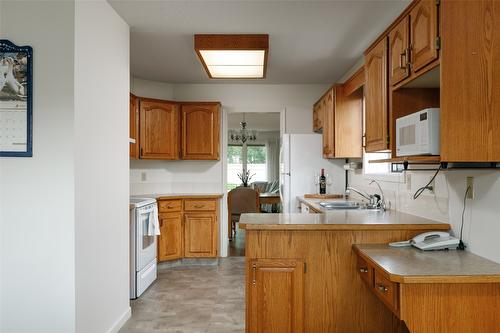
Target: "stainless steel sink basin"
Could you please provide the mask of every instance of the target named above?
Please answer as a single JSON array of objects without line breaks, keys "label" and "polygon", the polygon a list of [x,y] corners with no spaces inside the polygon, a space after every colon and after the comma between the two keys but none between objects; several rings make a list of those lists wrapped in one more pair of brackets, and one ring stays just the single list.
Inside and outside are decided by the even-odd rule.
[{"label": "stainless steel sink basin", "polygon": [[331,202],[320,202],[319,205],[324,208],[329,210],[344,209],[359,209],[363,208],[362,204],[360,202],[352,201],[333,201]]}]

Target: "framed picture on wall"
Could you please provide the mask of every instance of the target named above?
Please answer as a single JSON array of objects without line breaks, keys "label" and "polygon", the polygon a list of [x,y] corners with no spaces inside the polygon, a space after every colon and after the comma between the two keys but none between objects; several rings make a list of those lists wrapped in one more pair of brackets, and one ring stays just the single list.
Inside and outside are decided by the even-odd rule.
[{"label": "framed picture on wall", "polygon": [[32,157],[32,142],[33,118],[32,114],[33,102],[32,80],[33,70],[33,49],[29,46],[18,46],[7,40],[0,39],[0,156],[23,157]]}]

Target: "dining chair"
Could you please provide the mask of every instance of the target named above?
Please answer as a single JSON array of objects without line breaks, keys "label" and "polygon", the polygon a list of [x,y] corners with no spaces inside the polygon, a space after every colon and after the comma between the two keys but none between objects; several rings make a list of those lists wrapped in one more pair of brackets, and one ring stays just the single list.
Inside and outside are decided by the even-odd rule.
[{"label": "dining chair", "polygon": [[258,191],[249,187],[238,187],[229,191],[227,199],[228,203],[228,219],[230,226],[230,233],[229,238],[231,241],[236,234],[236,223],[239,222],[240,216],[243,213],[260,213],[259,193]]}]

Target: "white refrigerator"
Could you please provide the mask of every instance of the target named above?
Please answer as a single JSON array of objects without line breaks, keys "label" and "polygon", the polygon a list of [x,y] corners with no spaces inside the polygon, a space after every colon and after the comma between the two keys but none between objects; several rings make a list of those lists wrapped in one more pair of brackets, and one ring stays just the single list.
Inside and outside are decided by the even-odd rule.
[{"label": "white refrigerator", "polygon": [[315,185],[314,177],[315,173],[319,174],[322,168],[325,169],[325,174],[328,174],[332,184],[327,186],[327,193],[343,194],[345,190],[345,170],[342,168],[345,163],[345,159],[324,159],[322,156],[322,134],[284,134],[281,141],[280,156],[280,193],[283,210],[283,213],[300,213],[300,205],[296,197],[306,194],[312,194],[319,193],[319,185]]}]

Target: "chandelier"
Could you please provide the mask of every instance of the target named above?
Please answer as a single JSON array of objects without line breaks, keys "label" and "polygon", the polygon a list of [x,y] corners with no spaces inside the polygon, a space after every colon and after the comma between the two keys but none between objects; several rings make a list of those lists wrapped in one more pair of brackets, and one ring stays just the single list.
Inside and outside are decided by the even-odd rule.
[{"label": "chandelier", "polygon": [[245,120],[245,115],[243,112],[243,121],[240,122],[240,130],[231,130],[230,133],[230,137],[232,141],[239,141],[243,144],[247,142],[247,141],[251,142],[256,141],[257,137],[256,132],[255,130],[249,130],[246,128],[247,124]]}]

